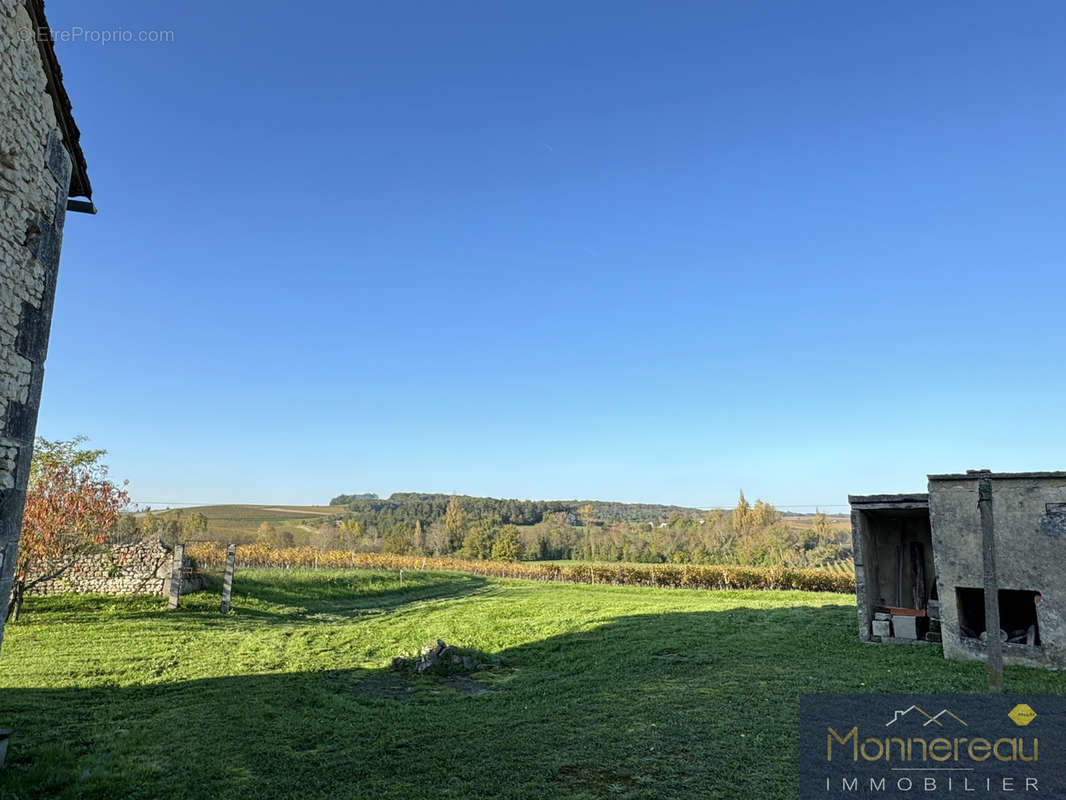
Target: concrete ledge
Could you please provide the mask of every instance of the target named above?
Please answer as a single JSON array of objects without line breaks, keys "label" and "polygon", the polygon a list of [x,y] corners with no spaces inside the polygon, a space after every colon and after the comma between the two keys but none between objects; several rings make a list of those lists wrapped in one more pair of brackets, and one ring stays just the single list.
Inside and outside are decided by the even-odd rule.
[{"label": "concrete ledge", "polygon": [[888,504],[892,505],[907,504],[915,504],[921,506],[928,506],[928,493],[905,493],[901,494],[850,495],[848,495],[849,504],[863,506],[874,504]]}]

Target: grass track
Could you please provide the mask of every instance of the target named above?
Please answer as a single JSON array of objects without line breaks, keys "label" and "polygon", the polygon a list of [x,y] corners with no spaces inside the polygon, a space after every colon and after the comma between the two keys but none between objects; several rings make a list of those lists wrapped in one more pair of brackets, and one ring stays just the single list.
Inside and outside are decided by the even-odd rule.
[{"label": "grass track", "polygon": [[[362,571],[249,570],[237,574],[233,615],[221,618],[213,592],[188,596],[183,610],[168,613],[158,599],[31,598],[24,621],[8,627],[0,667],[0,724],[16,728],[5,774],[0,772],[0,797],[263,798],[469,798],[794,798],[798,695],[804,692],[981,691],[983,667],[945,662],[935,647],[870,647],[856,641],[854,601],[841,595],[804,592],[715,592],[531,583],[454,573],[403,574]],[[473,697],[423,678],[405,682],[384,668],[390,658],[438,637],[499,656],[505,669],[480,676],[494,691]],[[1066,692],[1066,675],[1008,667],[1008,691]]]}]

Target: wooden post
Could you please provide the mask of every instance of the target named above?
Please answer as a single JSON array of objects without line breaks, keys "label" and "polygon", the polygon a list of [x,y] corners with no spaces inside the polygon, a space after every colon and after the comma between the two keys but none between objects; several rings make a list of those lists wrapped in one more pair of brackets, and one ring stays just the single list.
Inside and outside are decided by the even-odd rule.
[{"label": "wooden post", "polygon": [[176,544],[173,550],[171,576],[170,577],[170,592],[168,608],[175,609],[179,607],[179,601],[182,583],[182,572],[184,553],[183,545]]},{"label": "wooden post", "polygon": [[231,607],[231,594],[235,560],[235,544],[230,544],[227,549],[226,562],[223,585],[221,608],[221,613],[225,614],[229,612]]},{"label": "wooden post", "polygon": [[986,471],[978,480],[978,504],[980,515],[982,540],[986,645],[988,688],[990,693],[1001,693],[1003,689],[1003,661],[1002,642],[1000,636],[1000,618],[998,600],[998,583],[996,571],[992,491],[991,475]]}]

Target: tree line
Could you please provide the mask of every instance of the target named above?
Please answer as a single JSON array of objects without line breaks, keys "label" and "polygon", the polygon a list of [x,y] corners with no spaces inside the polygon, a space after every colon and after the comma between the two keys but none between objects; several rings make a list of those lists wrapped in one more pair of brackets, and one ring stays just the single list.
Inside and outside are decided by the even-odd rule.
[{"label": "tree line", "polygon": [[806,567],[832,563],[851,556],[851,532],[835,527],[825,513],[815,513],[809,526],[792,525],[773,505],[760,500],[750,505],[742,491],[733,510],[703,510],[679,507],[596,502],[524,501],[451,495],[403,493],[380,499],[344,500],[351,496],[334,497],[333,505],[343,505],[343,512],[306,536],[265,522],[260,528],[258,542],[278,546],[309,545],[323,549],[501,560],[576,560],[609,562],[727,564]]},{"label": "tree line", "polygon": [[[742,491],[733,510],[703,510],[681,507],[615,503],[563,501],[526,501],[456,495],[396,493],[386,499],[362,496],[343,504],[335,501],[336,514],[317,520],[263,521],[253,533],[212,532],[209,518],[199,511],[174,510],[123,516],[118,523],[119,540],[150,536],[168,544],[210,540],[263,545],[273,548],[310,547],[323,552],[338,551],[513,561],[573,561],[809,567],[828,565],[851,557],[851,531],[836,525],[821,511],[801,525],[761,499],[750,505]],[[333,501],[353,497],[344,494]]]}]

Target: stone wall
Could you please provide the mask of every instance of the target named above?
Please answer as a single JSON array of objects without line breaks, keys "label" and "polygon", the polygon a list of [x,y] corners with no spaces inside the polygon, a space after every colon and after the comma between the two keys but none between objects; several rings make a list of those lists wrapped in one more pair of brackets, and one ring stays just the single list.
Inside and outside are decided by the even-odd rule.
[{"label": "stone wall", "polygon": [[[1001,621],[1007,628],[1014,627],[1007,621],[1010,609],[1005,607],[1003,591],[1028,599],[1039,633],[1039,644],[1005,642],[1003,648],[1004,663],[1058,669],[1066,668],[1066,536],[1055,518],[1066,511],[1066,473],[992,473],[992,487],[996,571],[1001,597],[1000,607]],[[940,590],[944,656],[953,659],[983,659],[986,645],[979,639],[967,634],[960,613],[958,590],[978,592],[983,603],[983,566],[981,524],[978,506],[978,474],[929,476],[929,501],[936,569]]]},{"label": "stone wall", "polygon": [[[0,602],[6,603],[10,591],[40,397],[72,163],[58,126],[33,18],[21,0],[0,0]],[[4,631],[0,620],[0,644]]]},{"label": "stone wall", "polygon": [[[82,559],[57,579],[40,583],[26,593],[42,595],[67,593],[126,594],[144,594],[159,595],[168,593],[173,551],[157,540],[144,540],[139,542],[114,546],[105,553]],[[182,593],[195,590],[204,586],[199,576],[187,573],[183,581]],[[186,556],[183,561],[184,570],[191,570],[191,560]]]}]

